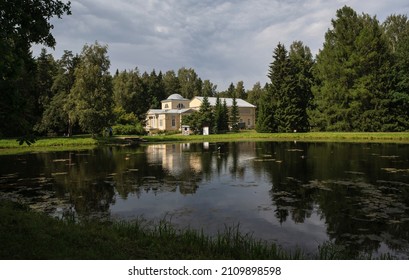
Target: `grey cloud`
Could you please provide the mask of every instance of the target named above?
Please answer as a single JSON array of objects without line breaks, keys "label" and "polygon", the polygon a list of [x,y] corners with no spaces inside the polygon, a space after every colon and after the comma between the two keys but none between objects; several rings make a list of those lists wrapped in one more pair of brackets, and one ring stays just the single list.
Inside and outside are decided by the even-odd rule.
[{"label": "grey cloud", "polygon": [[181,67],[193,67],[203,79],[209,79],[218,86],[218,90],[224,90],[232,82],[243,80],[247,89],[251,88],[255,82],[259,81],[263,84],[267,81],[266,76],[273,51],[278,42],[284,43],[287,47],[295,40],[302,40],[315,54],[322,45],[326,30],[330,27],[331,19],[335,17],[335,11],[345,5],[349,5],[360,13],[365,12],[373,15],[377,14],[380,20],[393,13],[408,13],[409,8],[405,0],[384,0],[370,1],[348,0],[258,0],[254,1],[236,0],[227,1],[221,0],[206,0],[202,1],[178,0],[72,0],[72,16],[66,16],[61,20],[53,20],[55,27],[53,32],[57,41],[55,54],[58,58],[65,49],[80,52],[84,44],[96,41],[109,45],[109,54],[113,71],[138,67],[142,71],[177,70]]}]

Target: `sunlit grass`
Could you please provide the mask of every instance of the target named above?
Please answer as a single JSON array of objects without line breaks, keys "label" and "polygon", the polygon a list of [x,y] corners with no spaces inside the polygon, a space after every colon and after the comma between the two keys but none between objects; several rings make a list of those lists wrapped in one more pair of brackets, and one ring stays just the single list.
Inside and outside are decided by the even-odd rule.
[{"label": "sunlit grass", "polygon": [[176,134],[166,135],[146,136],[142,137],[138,136],[121,136],[93,138],[88,135],[82,135],[71,137],[60,137],[40,138],[30,146],[25,144],[20,145],[16,139],[0,139],[0,154],[8,154],[25,151],[53,150],[83,147],[90,147],[98,145],[115,144],[113,145],[130,143],[123,138],[133,139],[132,138],[138,139],[143,138],[144,141],[151,142],[208,142],[269,141],[295,141],[318,142],[367,142],[390,143],[409,143],[409,132],[390,133],[388,132],[375,132],[371,133],[363,132],[320,132],[298,133],[261,133],[251,130],[234,133],[203,135],[188,135]]},{"label": "sunlit grass", "polygon": [[401,142],[409,143],[409,132],[401,132],[397,133],[381,132],[319,132],[297,133],[258,133],[254,131],[244,131],[237,133],[232,133],[213,135],[188,135],[188,136],[179,134],[173,135],[167,135],[147,136],[143,138],[150,142],[173,141],[207,141],[211,142],[218,141],[247,141],[251,140],[258,141],[262,140],[267,141],[322,141],[345,142]]}]

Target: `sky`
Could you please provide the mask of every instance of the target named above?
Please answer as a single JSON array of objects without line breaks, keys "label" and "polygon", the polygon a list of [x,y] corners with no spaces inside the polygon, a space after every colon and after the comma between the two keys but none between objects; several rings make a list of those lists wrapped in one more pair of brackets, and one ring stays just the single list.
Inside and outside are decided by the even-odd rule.
[{"label": "sky", "polygon": [[[301,41],[316,55],[323,44],[325,34],[331,26],[331,19],[335,18],[336,11],[346,5],[353,8],[358,14],[365,13],[375,17],[382,23],[390,14],[402,14],[409,15],[409,0],[229,0],[195,0],[71,0],[72,15],[66,15],[59,19],[51,19],[54,26],[52,32],[57,42],[55,49],[47,49],[57,60],[66,49],[79,54],[85,44],[99,43],[108,46],[108,53],[111,63],[110,73],[138,68],[141,73],[155,69],[156,73],[172,70],[176,71],[182,67],[193,68],[202,80],[209,80],[216,85],[218,91],[226,90],[230,83],[244,82],[245,89],[251,89],[257,81],[263,85],[268,81],[267,74],[274,49],[280,41],[288,49],[292,42]],[[32,52],[37,56],[42,46],[35,46]]]}]

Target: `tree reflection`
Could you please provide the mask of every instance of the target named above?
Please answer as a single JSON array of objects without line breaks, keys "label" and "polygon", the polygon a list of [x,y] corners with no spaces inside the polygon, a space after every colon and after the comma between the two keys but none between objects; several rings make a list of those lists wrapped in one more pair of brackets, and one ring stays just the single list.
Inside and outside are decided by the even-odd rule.
[{"label": "tree reflection", "polygon": [[[41,201],[49,200],[49,204],[57,205],[56,197],[62,202],[69,202],[79,217],[96,216],[108,216],[112,205],[119,199],[125,200],[146,195],[173,194],[178,193],[185,197],[199,196],[198,191],[210,185],[226,192],[236,193],[245,192],[249,184],[258,192],[264,192],[268,205],[263,214],[282,225],[286,223],[304,224],[314,216],[324,221],[329,239],[357,256],[363,252],[369,254],[375,253],[386,246],[396,251],[406,251],[409,247],[409,145],[328,143],[264,142],[237,142],[233,143],[195,143],[143,145],[136,147],[106,147],[90,150],[5,156],[1,160],[0,186],[2,190],[28,196],[39,196]],[[250,219],[257,219],[260,213],[249,213]],[[223,187],[227,180],[234,188]],[[213,197],[216,202],[223,204],[218,197]],[[261,183],[269,186],[265,189],[260,188]],[[199,202],[201,197],[195,197]]]}]

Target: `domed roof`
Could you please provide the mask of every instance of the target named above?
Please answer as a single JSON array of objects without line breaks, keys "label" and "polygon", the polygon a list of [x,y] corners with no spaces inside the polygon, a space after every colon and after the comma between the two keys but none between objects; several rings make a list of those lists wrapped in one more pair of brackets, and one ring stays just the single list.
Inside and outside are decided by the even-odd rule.
[{"label": "domed roof", "polygon": [[179,94],[174,94],[170,95],[167,99],[168,100],[186,100],[184,97]]}]

